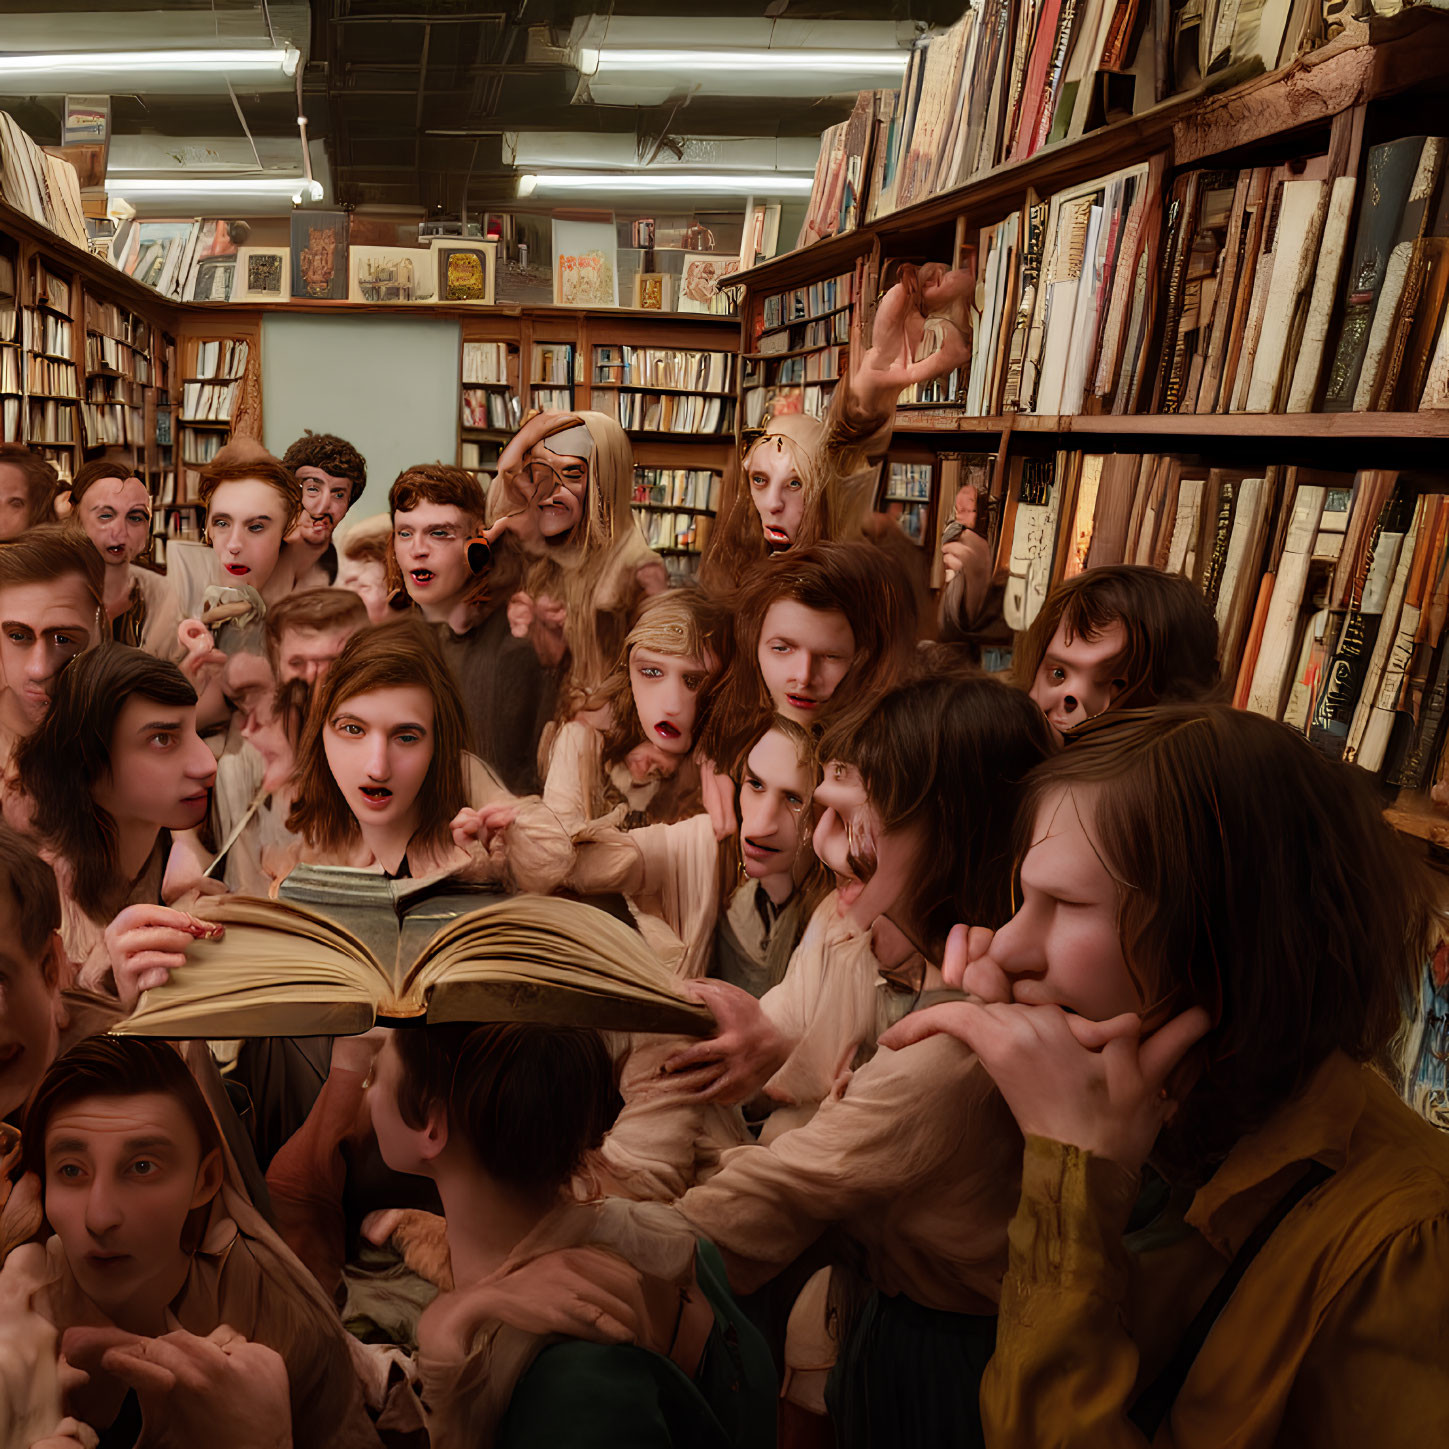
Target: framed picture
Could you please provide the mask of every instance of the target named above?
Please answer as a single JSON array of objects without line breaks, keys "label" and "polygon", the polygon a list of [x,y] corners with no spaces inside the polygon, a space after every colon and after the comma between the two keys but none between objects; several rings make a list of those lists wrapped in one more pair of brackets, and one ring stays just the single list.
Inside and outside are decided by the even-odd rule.
[{"label": "framed picture", "polygon": [[497,243],[469,244],[450,241],[438,243],[434,249],[437,259],[437,300],[444,303],[467,303],[490,304],[494,303]]},{"label": "framed picture", "polygon": [[430,302],[436,299],[436,262],[431,250],[423,248],[368,246],[353,246],[349,258],[350,271],[348,295],[351,301],[380,305]]},{"label": "framed picture", "polygon": [[552,225],[555,305],[613,308],[619,306],[617,267],[616,229],[613,222],[575,222],[555,220]]},{"label": "framed picture", "polygon": [[725,256],[705,253],[686,256],[683,263],[678,308],[679,312],[722,313],[732,310],[726,298],[718,297],[718,281],[740,269],[739,255]]},{"label": "framed picture", "polygon": [[348,215],[344,212],[295,211],[291,217],[291,289],[293,300],[345,300],[348,294]]},{"label": "framed picture", "polygon": [[653,272],[640,272],[635,274],[633,286],[633,306],[637,309],[659,311],[671,311],[671,278],[668,274]]},{"label": "framed picture", "polygon": [[230,300],[234,302],[274,302],[287,300],[289,295],[290,252],[287,248],[259,248],[241,248],[236,252]]}]

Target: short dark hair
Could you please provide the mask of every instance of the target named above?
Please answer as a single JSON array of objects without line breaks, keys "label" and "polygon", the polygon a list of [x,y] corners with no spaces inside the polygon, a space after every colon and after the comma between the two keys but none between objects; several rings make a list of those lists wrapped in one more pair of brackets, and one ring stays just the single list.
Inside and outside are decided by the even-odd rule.
[{"label": "short dark hair", "polygon": [[290,628],[320,632],[349,628],[356,630],[369,624],[367,610],[360,597],[349,589],[319,587],[290,594],[268,608],[264,625],[267,655],[275,671],[277,665],[282,634]]},{"label": "short dark hair", "polygon": [[1094,833],[1106,867],[1121,883],[1117,932],[1143,1001],[1205,1006],[1213,1023],[1200,1048],[1207,1064],[1159,1143],[1159,1155],[1187,1180],[1203,1181],[1232,1146],[1297,1091],[1330,1052],[1368,1061],[1390,1042],[1435,934],[1439,889],[1428,868],[1385,823],[1369,775],[1326,758],[1286,725],[1223,705],[1178,705],[1100,715],[1074,731],[1071,743],[1034,774],[1022,816],[1029,824],[1043,798],[1057,789],[1095,785]]},{"label": "short dark hair", "polygon": [[281,461],[285,467],[294,473],[302,467],[315,467],[331,476],[347,479],[351,485],[349,507],[358,500],[366,486],[366,461],[357,449],[344,439],[329,433],[316,433],[309,429],[288,447]]},{"label": "short dark hair", "polygon": [[600,1144],[622,1108],[613,1063],[600,1033],[592,1028],[510,1022],[481,1025],[450,1023],[397,1030],[394,1038],[403,1069],[398,1088],[398,1108],[405,1123],[420,1129],[432,1105],[444,1104],[450,1132],[465,1140],[485,1171],[501,1183],[532,1194],[561,1189]]},{"label": "short dark hair", "polygon": [[869,800],[886,831],[919,821],[929,846],[901,914],[922,933],[918,944],[930,952],[942,951],[949,931],[958,922],[997,928],[1011,916],[1017,818],[1031,771],[1052,753],[1056,739],[1036,703],[1005,683],[973,672],[925,678],[902,685],[879,699],[868,717],[850,716],[825,730],[817,752],[822,762],[838,760],[858,768]]},{"label": "short dark hair", "polygon": [[25,1168],[44,1180],[44,1140],[48,1123],[59,1110],[89,1098],[120,1098],[156,1093],[177,1099],[196,1131],[202,1157],[221,1148],[221,1134],[200,1087],[175,1047],[164,1040],[101,1034],[81,1040],[51,1063],[33,1092],[25,1112],[22,1136],[22,1155]]},{"label": "short dark hair", "polygon": [[60,487],[58,472],[43,456],[16,442],[0,443],[0,465],[10,465],[20,470],[25,479],[28,503],[27,512],[27,526],[32,527],[55,520],[54,503]]},{"label": "short dark hair", "polygon": [[[388,497],[389,516],[394,519],[398,511],[410,511],[423,503],[457,507],[475,528],[481,528],[486,516],[486,496],[476,476],[458,467],[437,463],[414,465],[403,470],[394,481]],[[405,588],[401,569],[397,561],[395,545],[390,544],[384,558],[386,587],[391,598]],[[487,592],[489,574],[485,573],[471,592],[479,603]]]},{"label": "short dark hair", "polygon": [[17,909],[19,943],[25,956],[34,960],[42,954],[54,933],[60,930],[62,920],[59,890],[53,869],[38,853],[32,843],[8,825],[0,824],[0,879],[9,891]]},{"label": "short dark hair", "polygon": [[1215,700],[1221,693],[1216,619],[1202,592],[1186,577],[1141,565],[1112,565],[1090,569],[1052,589],[1016,652],[1015,677],[1019,687],[1029,691],[1059,625],[1065,626],[1067,636],[1092,641],[1116,622],[1123,626],[1127,641],[1119,668],[1128,683],[1112,709],[1146,708],[1162,702]]}]

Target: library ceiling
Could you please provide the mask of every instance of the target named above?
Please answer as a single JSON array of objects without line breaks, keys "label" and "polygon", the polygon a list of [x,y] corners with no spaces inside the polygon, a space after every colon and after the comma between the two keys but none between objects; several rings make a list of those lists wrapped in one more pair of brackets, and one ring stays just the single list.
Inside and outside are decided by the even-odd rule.
[{"label": "library ceiling", "polygon": [[[722,144],[747,165],[773,166],[771,143],[808,139],[812,153],[821,130],[848,115],[855,92],[878,82],[801,74],[783,82],[759,75],[716,84],[689,63],[691,53],[712,46],[900,48],[925,26],[952,22],[965,0],[704,0],[683,4],[659,0],[511,0],[173,0],[5,0],[3,51],[41,53],[91,48],[127,51],[271,45],[298,52],[293,68],[239,80],[201,70],[183,77],[154,75],[140,63],[120,77],[64,81],[65,91],[109,91],[112,116],[112,165],[184,167],[200,173],[275,172],[299,165],[298,90],[318,173],[341,204],[461,211],[516,204],[520,136],[579,137],[599,164],[707,159]],[[59,141],[64,92],[37,94],[37,77],[0,73],[0,106],[43,143]],[[639,76],[587,71],[599,45],[670,46],[678,62]]]}]

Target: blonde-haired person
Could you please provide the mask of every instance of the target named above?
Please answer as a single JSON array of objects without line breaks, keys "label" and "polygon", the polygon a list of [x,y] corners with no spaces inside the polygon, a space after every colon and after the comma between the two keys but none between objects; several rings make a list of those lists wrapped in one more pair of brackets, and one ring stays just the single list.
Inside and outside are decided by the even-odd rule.
[{"label": "blonde-haired person", "polygon": [[581,700],[603,684],[643,599],[668,587],[662,559],[646,543],[633,512],[633,454],[627,434],[615,419],[594,411],[568,412],[549,410],[537,414],[522,425],[504,450],[487,500],[490,538],[506,534],[531,562],[548,562],[565,609],[563,629],[567,651],[563,717],[568,718]]},{"label": "blonde-haired person", "polygon": [[387,561],[392,549],[392,521],[389,513],[380,513],[358,521],[341,534],[337,544],[339,555],[337,586],[354,592],[364,602],[371,623],[383,623],[388,616]]},{"label": "blonde-haired person", "polygon": [[148,489],[126,460],[105,459],[83,465],[56,505],[65,509],[68,526],[89,538],[105,565],[104,602],[112,640],[131,645],[163,658],[177,660],[182,652],[177,633],[182,617],[175,589],[167,577],[135,562],[150,546],[152,511]]}]

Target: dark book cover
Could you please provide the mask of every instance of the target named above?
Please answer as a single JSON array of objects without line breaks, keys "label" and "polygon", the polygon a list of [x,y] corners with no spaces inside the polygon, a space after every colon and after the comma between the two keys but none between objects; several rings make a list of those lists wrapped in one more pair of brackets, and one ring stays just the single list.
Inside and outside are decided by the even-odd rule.
[{"label": "dark book cover", "polygon": [[1432,188],[1418,195],[1411,195],[1428,137],[1412,136],[1373,147],[1368,154],[1365,188],[1361,196],[1341,322],[1323,402],[1323,411],[1351,411],[1363,366],[1376,304],[1391,252],[1400,241],[1412,240],[1422,232]]},{"label": "dark book cover", "polygon": [[344,212],[295,211],[291,217],[292,298],[298,300],[345,300],[348,296],[348,215]]}]

